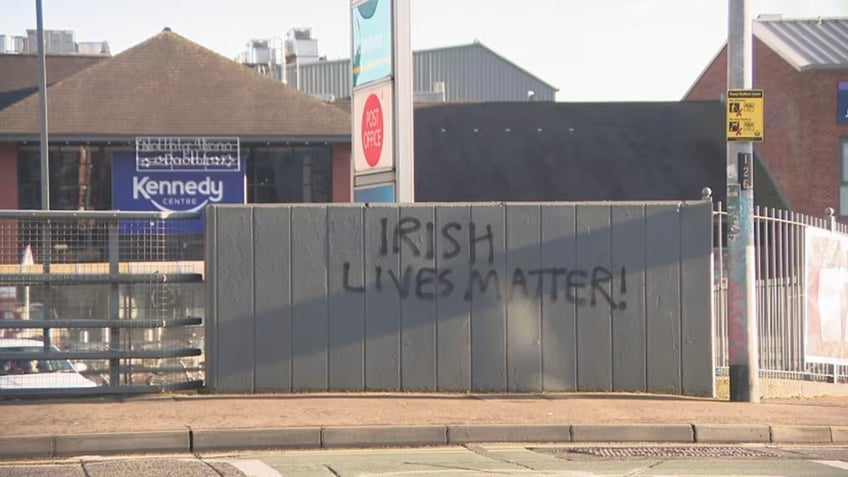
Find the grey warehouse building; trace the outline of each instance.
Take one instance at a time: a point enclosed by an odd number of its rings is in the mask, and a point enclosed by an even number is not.
[[[414,51],[414,89],[416,101],[477,102],[525,101],[531,99],[538,101],[554,101],[558,89],[533,75],[479,42],[470,44]],[[351,67],[349,59],[303,63],[289,59],[286,66],[286,83],[302,91],[324,100],[349,97],[351,89]]]

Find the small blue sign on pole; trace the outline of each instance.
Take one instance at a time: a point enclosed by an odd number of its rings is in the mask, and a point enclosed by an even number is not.
[[[837,115],[837,120],[838,124],[848,124],[848,81],[840,81],[838,84],[838,98],[837,102],[838,106]]]
[[[360,203],[389,202],[395,202],[395,188],[394,184],[381,184],[371,187],[365,187],[357,188],[354,192],[354,202]]]

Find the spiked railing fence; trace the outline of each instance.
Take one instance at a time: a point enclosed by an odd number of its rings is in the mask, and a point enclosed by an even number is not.
[[[805,254],[806,229],[816,228],[834,233],[834,240],[838,236],[848,237],[848,227],[836,222],[833,217],[818,218],[788,211],[756,207],[754,214],[756,297],[760,373],[762,377],[831,382],[844,382],[848,377],[848,366],[834,362],[830,363],[805,359],[805,312],[807,305]],[[714,210],[715,275],[714,288],[714,308],[716,315],[715,354],[718,374],[726,374],[728,369],[728,352],[726,222],[727,214],[719,201]]]

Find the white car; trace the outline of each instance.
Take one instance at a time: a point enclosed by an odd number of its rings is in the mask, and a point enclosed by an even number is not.
[[[96,383],[82,375],[68,359],[45,359],[35,360],[2,358],[0,362],[0,389],[50,389],[73,388],[90,388],[97,387]],[[43,341],[30,339],[0,339],[0,352],[4,353],[15,352],[39,352],[44,350]],[[59,352],[55,346],[51,346],[54,351]]]

